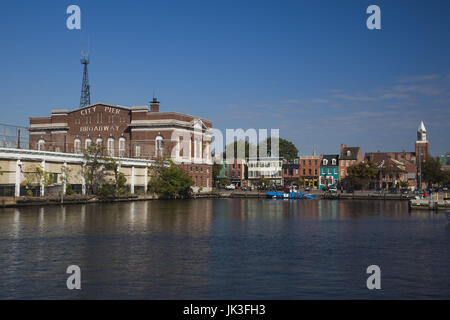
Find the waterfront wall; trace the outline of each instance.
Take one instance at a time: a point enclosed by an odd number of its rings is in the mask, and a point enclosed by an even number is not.
[[[63,185],[63,167],[67,167],[71,172],[68,183],[82,194],[86,194],[86,184],[81,172],[85,162],[83,155],[33,150],[4,148],[0,148],[0,165],[1,169],[0,182],[0,196],[13,196],[17,197],[26,195],[26,188],[22,185],[28,172],[37,166],[44,170],[53,174],[54,178],[55,184],[47,188],[42,184],[37,188],[41,196],[59,193]],[[153,160],[121,158],[115,158],[120,164],[120,170],[125,176],[127,180],[127,187],[132,195],[138,192],[145,193],[148,180],[148,168],[152,165]]]

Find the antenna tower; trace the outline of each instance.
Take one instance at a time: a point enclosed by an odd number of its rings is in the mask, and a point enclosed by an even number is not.
[[[80,104],[80,108],[83,107],[88,106],[91,104],[90,97],[90,87],[88,79],[88,69],[87,67],[89,63],[89,54],[82,50],[81,55],[81,62],[84,66],[82,85],[81,92]]]

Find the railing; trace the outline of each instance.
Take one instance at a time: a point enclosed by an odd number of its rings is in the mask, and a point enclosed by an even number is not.
[[[29,133],[26,127],[12,125],[4,124],[0,124],[0,147],[7,148],[28,149],[29,145]]]

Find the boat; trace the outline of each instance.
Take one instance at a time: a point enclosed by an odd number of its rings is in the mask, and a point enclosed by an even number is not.
[[[266,196],[269,198],[276,199],[286,199],[284,200],[293,199],[299,199],[299,200],[303,199],[310,200],[314,199],[314,196],[309,194],[294,191],[292,187],[288,188],[284,188],[286,189],[282,192],[272,191],[266,192]]]

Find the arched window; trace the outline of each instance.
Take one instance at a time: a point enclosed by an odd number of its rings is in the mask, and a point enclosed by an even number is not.
[[[124,157],[125,155],[125,151],[126,139],[123,137],[122,136],[119,140],[119,157]]]
[[[108,155],[111,157],[115,156],[114,155],[114,142],[115,142],[114,138],[110,137],[109,139],[108,137],[107,149]]]
[[[40,151],[44,151],[45,149],[45,141],[44,139],[40,139],[38,142],[38,150]]]
[[[162,153],[164,145],[163,137],[161,136],[157,136],[155,139],[155,143],[156,155],[162,155]]]
[[[100,146],[103,144],[103,139],[100,137],[99,136],[96,140],[96,144]]]
[[[77,137],[74,141],[74,153],[78,154],[81,153],[81,140],[78,138]]]
[[[323,159],[323,165],[327,165],[328,164],[328,160],[327,159]]]
[[[333,158],[332,161],[332,165],[336,165],[336,159]]]
[[[85,143],[85,150],[87,150],[92,143],[92,140],[90,138],[86,138]]]

